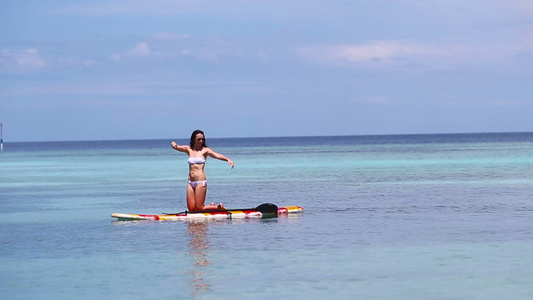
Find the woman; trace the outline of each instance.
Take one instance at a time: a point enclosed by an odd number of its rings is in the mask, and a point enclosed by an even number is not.
[[[206,194],[207,190],[207,184],[206,175],[204,171],[207,156],[228,162],[233,170],[234,164],[230,159],[223,155],[218,153],[207,147],[204,133],[200,130],[196,130],[191,134],[190,146],[184,145],[178,145],[174,140],[171,144],[172,148],[178,151],[183,152],[188,154],[189,172],[187,190],[187,205],[189,211],[226,209],[222,203],[218,205],[211,203],[211,205],[205,205]]]

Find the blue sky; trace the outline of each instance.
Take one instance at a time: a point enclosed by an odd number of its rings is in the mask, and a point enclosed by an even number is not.
[[[54,1],[0,1],[0,120],[4,125],[4,141],[40,141],[183,138],[195,129],[203,129],[208,137],[298,136],[533,131],[533,2],[528,0],[473,0],[321,1],[279,0],[263,1],[246,0]]]

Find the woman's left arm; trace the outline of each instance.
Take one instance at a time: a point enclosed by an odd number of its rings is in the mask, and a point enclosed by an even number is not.
[[[207,154],[211,157],[217,159],[225,161],[227,161],[229,165],[230,165],[232,169],[234,168],[234,164],[232,160],[231,160],[225,156],[212,150],[213,149],[208,148]]]

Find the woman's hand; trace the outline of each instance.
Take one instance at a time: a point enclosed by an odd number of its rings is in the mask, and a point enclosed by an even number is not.
[[[227,161],[229,165],[230,165],[233,170],[234,166],[233,160],[232,162],[229,158]]]

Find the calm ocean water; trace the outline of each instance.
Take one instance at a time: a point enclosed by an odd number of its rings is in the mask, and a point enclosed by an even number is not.
[[[170,149],[170,140],[33,143],[6,143],[0,158],[0,298],[7,299],[338,299],[533,299],[533,133],[486,134],[218,139],[208,139],[209,146],[233,159],[237,166],[232,171],[225,162],[209,159],[206,169],[209,182],[208,201],[223,202],[228,207],[252,207],[265,202],[304,206],[307,212],[297,217],[260,220],[231,220],[200,222],[118,222],[111,219],[111,212],[153,213],[184,210],[187,169],[186,155]]]

